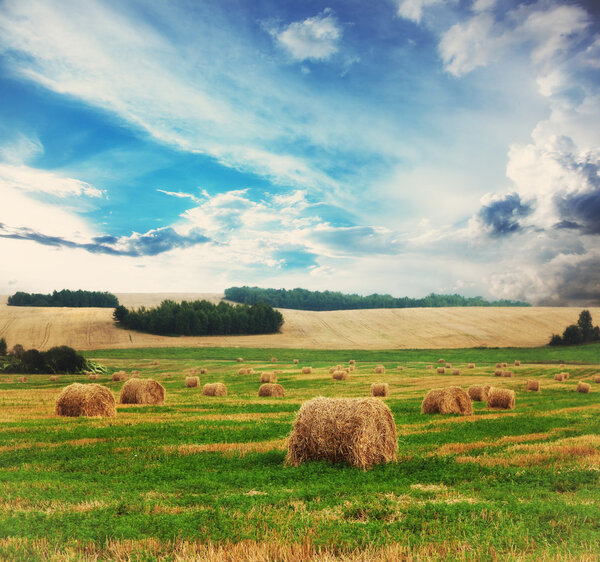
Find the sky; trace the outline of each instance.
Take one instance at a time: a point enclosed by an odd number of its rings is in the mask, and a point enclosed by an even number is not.
[[[124,292],[219,292],[234,284],[418,297],[432,292],[524,300],[537,305],[600,306],[600,7],[595,0],[375,0],[371,1],[193,0],[0,0],[0,295],[20,291],[45,292],[66,288]]]

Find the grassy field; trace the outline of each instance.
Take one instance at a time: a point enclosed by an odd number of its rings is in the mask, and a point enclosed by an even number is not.
[[[48,375],[32,375],[19,384],[17,375],[0,375],[0,559],[25,560],[135,559],[264,560],[350,559],[355,560],[555,560],[597,560],[600,549],[600,384],[593,384],[591,394],[575,393],[576,384],[600,373],[600,345],[575,348],[437,350],[433,351],[307,351],[242,349],[197,349],[105,350],[86,354],[114,370],[135,370],[162,383],[168,392],[165,406],[119,406],[116,418],[58,418],[52,414],[59,389],[72,382],[88,382],[85,376],[62,375],[59,382],[50,382]],[[389,382],[392,395],[384,400],[393,412],[399,435],[399,461],[365,471],[316,461],[296,468],[284,467],[286,440],[301,402],[316,395],[354,397],[368,395],[371,382]],[[420,404],[428,388],[484,382],[517,390],[516,410],[492,411],[475,401],[473,417],[420,415]],[[256,372],[277,369],[286,398],[258,398],[259,375],[237,375],[240,366],[252,366]],[[225,382],[228,397],[203,397],[200,388],[184,388],[184,377],[190,368],[207,367],[200,382]],[[332,381],[328,368],[355,358],[358,367],[346,381]],[[452,362],[462,375],[439,375],[424,368],[441,357]],[[493,377],[495,362],[521,360],[513,378]],[[541,380],[541,393],[525,392],[527,378]],[[122,384],[104,376],[99,381],[118,395]],[[374,365],[382,363],[388,368],[385,375],[373,375]],[[569,371],[568,381],[553,381],[555,372]],[[314,374],[300,375],[300,366],[313,366]]]

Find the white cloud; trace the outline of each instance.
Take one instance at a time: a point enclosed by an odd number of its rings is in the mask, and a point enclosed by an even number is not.
[[[397,14],[402,18],[407,19],[416,23],[420,23],[422,19],[424,9],[437,4],[443,4],[445,0],[400,0],[398,4]]]
[[[24,164],[44,153],[44,147],[37,137],[33,136],[27,136],[19,132],[14,139],[10,142],[0,146],[0,162],[15,165]]]
[[[338,44],[342,34],[341,28],[332,10],[326,8],[322,13],[299,22],[294,22],[279,30],[271,30],[271,34],[275,37],[279,44],[294,60],[301,61],[309,60],[316,61],[323,61],[328,59],[338,52],[339,48]]]

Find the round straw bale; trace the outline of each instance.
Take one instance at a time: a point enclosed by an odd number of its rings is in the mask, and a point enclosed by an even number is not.
[[[203,386],[202,394],[206,396],[227,396],[227,391],[226,386],[222,383],[208,383]]]
[[[120,404],[163,404],[165,400],[165,388],[159,383],[152,379],[145,379],[133,378],[126,381],[121,390],[120,399]]]
[[[48,379],[52,382],[55,382],[59,380],[59,377],[56,375],[50,376],[50,379]]]
[[[191,388],[195,387],[199,387],[199,382],[200,384],[199,377],[197,376],[186,376],[185,381],[185,386]]]
[[[240,363],[243,362],[243,358],[239,357],[235,360]]]
[[[374,396],[381,396],[385,397],[389,395],[389,387],[388,383],[374,383],[372,384],[371,385],[371,395]]]
[[[393,416],[388,406],[381,400],[374,398],[332,398],[316,397],[304,403],[298,412],[289,441],[286,465],[297,466],[309,460],[327,460],[331,462],[342,462],[366,470],[379,463],[395,461],[398,446],[396,429]]]
[[[89,375],[89,379],[92,380],[94,380],[98,379],[98,375],[94,373],[90,373]]]
[[[270,361],[274,363],[279,361],[278,360],[276,357],[275,357],[271,357]]]
[[[400,371],[404,370],[403,369],[403,366],[397,366],[397,370]]]
[[[276,397],[282,397],[285,395],[283,387],[279,384],[266,383],[261,385],[258,392],[258,397],[267,397],[271,396]]]
[[[570,373],[568,372],[563,372],[562,375],[563,375],[563,379],[569,379],[570,375]]]
[[[351,372],[355,370],[355,365],[348,365],[350,366],[346,369]]]
[[[579,381],[577,386],[576,391],[580,393],[589,393],[591,389],[591,385],[587,383],[580,381]]]
[[[495,365],[496,369],[498,369],[502,368],[502,363],[498,363]]]
[[[200,374],[207,374],[208,372],[207,368],[201,368],[200,370]]]
[[[514,409],[515,405],[515,392],[509,389],[491,388],[488,395],[487,406],[488,408],[507,409]]]
[[[522,363],[518,360],[515,360],[514,362],[514,366],[520,366],[521,364]]]
[[[55,407],[55,414],[61,416],[77,417],[82,416],[97,416],[110,417],[115,416],[116,412],[115,398],[108,387],[96,384],[87,384],[73,383],[63,389],[57,399]]]
[[[449,369],[452,368],[452,364],[450,363],[446,363],[445,367]]]
[[[131,373],[132,376],[137,376],[139,375],[139,371],[137,370],[132,370]]]
[[[478,385],[473,385],[468,388],[467,392],[472,401],[487,401],[489,391],[491,387],[490,385],[476,384]]]
[[[562,362],[559,366],[559,368],[563,369],[564,367],[565,369],[565,364],[563,363]]]
[[[385,366],[381,365],[379,365],[375,367],[374,372],[376,374],[384,374],[385,372]]]
[[[564,379],[563,373],[558,373],[554,375],[554,380],[559,381],[563,381]]]
[[[297,359],[293,359],[293,364],[298,364],[299,362],[299,360]]]
[[[27,378],[26,376],[20,376],[22,377],[18,377],[18,379],[17,379],[19,383],[26,383],[28,379]]]
[[[349,364],[351,365],[355,365],[356,363],[357,362],[353,359],[351,359],[350,361],[349,359]]]
[[[503,375],[503,371],[501,369],[497,369],[494,371],[494,375],[498,377],[502,376]]]
[[[262,372],[260,376],[260,382],[263,383],[273,383],[277,382],[277,374],[274,372]]]
[[[301,372],[303,373],[301,374],[312,374],[313,371],[312,367],[303,367]]]
[[[540,382],[537,380],[528,380],[526,384],[526,390],[529,391],[539,391],[540,389]]]
[[[247,375],[254,374],[254,372],[253,368],[241,368],[243,369],[239,369],[238,374],[241,375]]]
[[[426,368],[428,370],[433,370],[433,365],[427,365]]]
[[[442,364],[440,363],[445,363],[447,362],[443,359],[442,358],[438,359],[437,363]]]
[[[471,369],[475,368],[475,364],[473,363],[469,363],[468,366],[469,369]]]
[[[503,371],[502,376],[510,378],[514,376],[514,375],[513,371]]]
[[[460,375],[461,373],[462,372],[458,369],[453,369],[452,371],[452,375]]]
[[[188,375],[190,376],[194,376],[197,375],[198,371],[198,369],[194,368],[190,368],[188,371]]]
[[[461,388],[453,386],[449,387],[429,390],[422,403],[421,409],[421,413],[433,414],[431,413],[449,414],[453,413],[465,415],[472,415],[472,409],[471,401],[468,394]]]
[[[596,375],[593,377],[593,381],[596,383],[600,383],[600,375]]]
[[[332,377],[333,379],[338,380],[346,380],[348,377],[348,372],[345,370],[337,370],[333,372]]]
[[[117,371],[112,374],[112,380],[115,381],[121,381],[126,380],[127,376],[125,372],[126,371]]]
[[[438,367],[436,370],[437,373],[440,374],[445,374],[445,368],[443,367]]]

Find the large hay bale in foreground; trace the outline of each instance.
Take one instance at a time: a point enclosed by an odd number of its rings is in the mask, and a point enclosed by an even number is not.
[[[436,370],[437,373],[440,374],[445,374],[445,368],[443,367],[438,367]]]
[[[591,385],[587,383],[580,381],[577,386],[576,391],[580,393],[589,393],[591,389]]]
[[[312,374],[313,370],[312,367],[303,367],[301,373],[304,374]]]
[[[528,380],[526,384],[526,390],[529,391],[539,391],[540,389],[540,382],[537,380]]]
[[[388,406],[382,401],[375,398],[356,398],[358,399],[316,397],[304,403],[298,412],[289,441],[286,465],[297,466],[309,460],[327,460],[331,462],[342,462],[366,470],[378,463],[396,461],[397,443],[397,434],[393,416]]]
[[[130,378],[122,387],[120,395],[120,404],[153,404],[151,405],[163,404],[165,400],[165,388],[159,383],[152,379],[148,379]]]
[[[277,382],[277,374],[274,372],[262,372],[260,376],[260,382],[263,383],[273,383]]]
[[[379,365],[375,367],[374,372],[376,374],[384,374],[386,370],[384,365]]]
[[[488,395],[487,406],[488,408],[505,409],[514,409],[515,405],[515,391],[508,389],[492,388]]]
[[[266,383],[261,385],[258,392],[258,397],[282,397],[285,395],[283,387],[279,384]]]
[[[421,409],[421,413],[431,414],[435,413],[446,414],[457,413],[455,414],[472,415],[472,405],[468,394],[461,388],[453,386],[449,387],[429,390],[422,403]]]
[[[108,387],[96,384],[89,384],[73,383],[63,389],[57,399],[55,407],[55,414],[61,416],[75,417],[84,416],[90,417],[95,416],[110,417],[115,416],[116,412],[115,398]]]
[[[112,374],[112,381],[122,381],[127,379],[127,376],[125,371],[117,371]]]
[[[472,401],[487,401],[489,391],[492,387],[490,385],[476,384],[478,385],[473,385],[468,388],[467,392]]]
[[[208,383],[203,386],[202,394],[206,396],[227,396],[227,391],[226,386],[222,383]]]
[[[564,380],[564,376],[563,373],[558,373],[554,375],[554,380],[557,381],[561,382]]]
[[[200,381],[198,376],[186,376],[185,381],[185,386],[189,388],[199,387],[199,385]]]
[[[389,395],[389,383],[372,383],[371,386],[371,395],[377,397],[381,396],[385,397]]]
[[[502,376],[510,378],[514,376],[514,373],[511,371],[503,371]]]
[[[332,378],[336,380],[346,380],[348,377],[348,372],[344,370],[337,370],[339,371],[334,371],[332,375]]]

